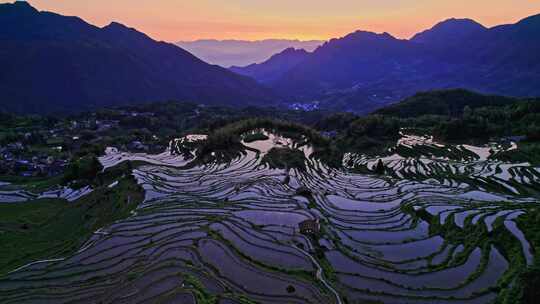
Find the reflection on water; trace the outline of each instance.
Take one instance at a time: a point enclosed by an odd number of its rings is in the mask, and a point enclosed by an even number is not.
[[[140,158],[150,160],[135,171],[135,176],[146,192],[146,198],[134,215],[102,229],[77,253],[65,259],[34,264],[10,274],[0,282],[0,297],[7,303],[38,302],[46,297],[57,303],[78,302],[134,303],[182,297],[193,292],[193,286],[186,280],[187,274],[211,292],[231,298],[232,303],[240,303],[239,294],[264,303],[301,303],[336,303],[335,298],[317,280],[310,255],[332,270],[323,274],[332,278],[331,285],[350,301],[377,300],[389,303],[486,303],[497,297],[492,288],[508,269],[508,261],[499,249],[486,243],[449,242],[443,234],[431,235],[431,223],[446,223],[450,229],[485,227],[503,222],[506,229],[520,241],[527,261],[532,257],[530,244],[514,221],[536,202],[527,197],[488,191],[474,184],[440,181],[434,168],[425,165],[423,173],[434,181],[362,174],[330,168],[315,158],[306,157],[306,170],[290,169],[290,179],[284,179],[285,170],[271,169],[261,163],[262,156],[275,146],[303,149],[307,156],[311,155],[307,146],[298,147],[293,140],[267,133],[269,139],[243,144],[260,152],[248,151],[227,164],[212,163],[190,167],[173,166],[187,161],[170,154],[160,156],[125,154],[128,159]],[[298,224],[308,219],[318,219],[322,225],[321,248],[300,231]],[[100,161],[109,166],[118,162],[119,152],[111,152]],[[449,165],[456,170],[469,167],[463,161]],[[310,190],[306,197],[296,195],[300,188]],[[409,167],[405,160],[394,157],[393,161]],[[312,252],[307,257],[299,248]]]

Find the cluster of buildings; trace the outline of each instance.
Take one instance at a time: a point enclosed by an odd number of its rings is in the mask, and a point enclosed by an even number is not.
[[[36,176],[45,177],[51,177],[61,175],[68,164],[67,160],[54,157],[45,153],[39,153],[29,156],[28,153],[24,153],[26,148],[22,143],[18,142],[0,148],[0,175],[8,175],[30,177]]]
[[[43,128],[35,125],[31,129],[15,128],[10,132],[10,138],[4,138],[0,143],[0,175],[6,175],[30,177],[32,176],[49,177],[61,175],[65,170],[71,157],[87,143],[99,143],[106,131],[117,128],[121,126],[121,119],[137,117],[153,117],[154,113],[127,111],[118,111],[106,118],[100,118],[94,113],[89,116],[74,118],[58,123],[53,128]],[[155,143],[146,143],[136,140],[123,144],[123,147],[132,152],[143,152],[152,153],[156,151],[162,152],[166,148]],[[157,137],[153,136],[154,141],[157,141]]]
[[[321,228],[319,219],[309,219],[299,223],[299,229],[300,233],[306,235],[310,236],[317,235],[320,231]]]
[[[84,119],[86,120],[81,120],[79,121],[75,120],[71,121],[71,127],[70,125],[71,130],[93,130],[97,132],[105,131],[115,127],[119,127],[119,121],[117,120],[106,120],[88,119]]]
[[[154,143],[145,143],[135,140],[137,141],[133,141],[126,145],[121,147],[122,149],[123,150],[134,153],[143,153],[156,154],[164,152],[166,149],[166,147],[160,144]]]
[[[311,112],[309,111],[315,111],[320,109],[320,103],[317,101],[310,103],[293,103],[288,107],[292,110],[301,111]]]

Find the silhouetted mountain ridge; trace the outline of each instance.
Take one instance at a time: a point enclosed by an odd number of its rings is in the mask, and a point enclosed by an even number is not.
[[[298,102],[311,102],[316,100],[319,104],[341,110],[350,110],[358,112],[366,112],[401,100],[418,92],[438,89],[465,88],[483,93],[523,97],[540,96],[540,55],[540,14],[523,19],[515,24],[497,26],[489,29],[470,19],[450,19],[442,22],[408,40],[397,39],[386,33],[380,34],[362,31],[358,31],[341,38],[331,40],[310,54],[303,61],[286,72],[272,83],[272,87],[288,100],[294,100]]]
[[[233,73],[220,67],[209,65],[182,49],[172,44],[156,41],[132,28],[114,22],[102,28],[91,25],[76,17],[69,17],[47,12],[39,12],[26,3],[18,2],[14,4],[0,4],[0,67],[0,96],[4,110],[29,113],[39,113],[57,111],[79,111],[101,106],[111,106],[129,103],[165,100],[187,100],[202,103],[238,106],[251,104],[266,103],[272,100],[272,94],[251,79]]]
[[[461,40],[469,37],[472,35],[478,34],[488,30],[487,28],[473,20],[469,19],[460,19],[452,18],[439,23],[430,29],[417,34],[410,40],[414,42],[435,45],[445,45],[454,44]]]
[[[260,82],[266,84],[270,84],[292,68],[297,65],[308,57],[309,53],[302,49],[289,48],[273,56],[268,60],[260,64],[252,64],[245,67],[238,67],[234,66],[229,69],[236,73],[254,78]]]
[[[388,72],[396,69],[397,65],[414,64],[418,57],[423,51],[420,47],[409,41],[397,39],[387,33],[379,34],[362,31],[357,31],[342,38],[333,39],[316,50],[301,63],[292,69],[274,83],[276,89],[288,96],[297,96],[301,98],[312,97],[354,87],[373,80],[388,77]]]

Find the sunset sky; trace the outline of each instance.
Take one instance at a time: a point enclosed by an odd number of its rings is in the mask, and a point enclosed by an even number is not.
[[[536,0],[332,0],[153,0],[30,0],[29,2],[38,9],[51,11],[67,15],[76,15],[95,25],[103,26],[115,21],[134,27],[157,39],[173,42],[181,40],[191,40],[211,38],[257,40],[269,38],[324,39],[339,37],[359,29],[380,32],[388,32],[400,38],[409,38],[412,34],[430,27],[435,23],[451,17],[466,17],[474,19],[487,26],[515,22],[527,16],[540,13],[540,1]]]

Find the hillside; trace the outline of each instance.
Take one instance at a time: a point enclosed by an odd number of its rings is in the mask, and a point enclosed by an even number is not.
[[[97,107],[131,103],[175,99],[210,104],[243,105],[270,102],[271,93],[256,84],[253,80],[233,73],[220,67],[207,64],[184,50],[172,44],[156,41],[132,28],[116,23],[100,28],[93,26],[76,17],[69,17],[38,11],[25,2],[0,5],[0,67],[0,97],[5,111],[28,113],[40,113],[58,111],[80,111]]]
[[[325,107],[364,113],[366,108],[379,108],[413,95],[417,92],[436,89],[463,88],[489,94],[522,97],[540,96],[540,58],[536,54],[540,53],[540,14],[525,19],[515,24],[499,26],[488,29],[469,19],[451,19],[438,24],[431,29],[420,33],[410,40],[400,40],[386,33],[378,34],[369,32],[359,31],[338,39],[331,40],[313,52],[304,60],[273,83],[272,87],[289,100],[304,102],[318,101]]]
[[[284,74],[306,59],[310,55],[307,51],[300,49],[288,48],[282,52],[273,56],[265,62],[258,64],[253,64],[243,67],[234,66],[229,69],[233,72],[253,78],[262,83],[266,84],[270,84],[281,77]]]
[[[437,115],[458,116],[462,115],[465,107],[473,109],[490,106],[502,106],[515,103],[518,99],[509,97],[484,95],[477,93],[461,89],[445,90],[425,92],[418,93],[413,96],[406,99],[399,103],[383,108],[375,112],[375,114],[387,115],[404,118],[418,117],[424,115]]]

